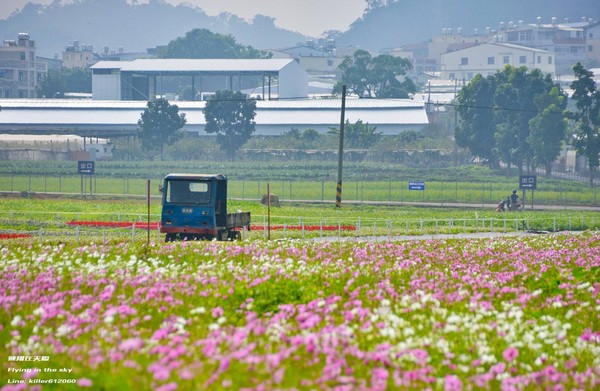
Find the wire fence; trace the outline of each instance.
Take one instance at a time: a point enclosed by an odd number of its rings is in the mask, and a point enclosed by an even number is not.
[[[456,180],[420,181],[414,178],[399,178],[398,180],[376,181],[362,179],[344,181],[343,186],[342,197],[344,201],[361,202],[434,203],[442,206],[453,203],[465,203],[486,205],[496,204],[510,194],[512,187],[505,183],[488,181],[460,181]],[[48,176],[0,174],[0,192],[20,193],[25,196],[34,193],[48,194],[61,193],[87,195],[146,196],[147,179],[133,178],[116,178],[108,176]],[[327,202],[336,200],[336,181],[328,178],[310,180],[252,179],[238,179],[229,177],[228,197],[243,200],[259,200],[266,194],[268,182],[272,193],[278,196],[281,201],[296,200],[319,202]],[[519,193],[523,202],[528,205],[583,206],[598,206],[597,186],[590,187],[587,183],[556,179],[552,183],[539,179],[537,190],[529,190]],[[153,196],[159,197],[158,186],[162,178],[152,179],[154,184],[151,189]],[[422,186],[413,186],[416,182]]]
[[[585,216],[577,217],[561,215],[538,217],[513,213],[509,217],[402,219],[321,219],[313,217],[275,217],[270,223],[265,215],[254,216],[251,229],[242,231],[242,239],[266,239],[367,238],[390,239],[428,235],[459,235],[479,233],[502,234],[527,231],[542,232],[576,231],[589,229],[596,230],[600,229],[600,219]],[[63,212],[60,220],[50,222],[35,219],[30,216],[51,212],[26,212],[29,218],[24,218],[25,212],[13,212],[7,211],[2,213],[1,225],[12,228],[0,231],[0,239],[31,239],[43,243],[47,241],[73,241],[78,243],[116,241],[148,241],[157,242],[164,241],[164,235],[160,233],[158,223],[159,215],[151,215],[149,225],[147,216],[139,215],[138,221],[120,221],[113,215],[99,215],[96,221],[80,220]],[[133,215],[121,215],[120,218],[131,218]]]

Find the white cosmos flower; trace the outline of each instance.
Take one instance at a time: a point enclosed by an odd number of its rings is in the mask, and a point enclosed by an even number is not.
[[[16,327],[19,326],[20,322],[22,321],[22,317],[20,315],[16,315],[12,320],[10,324],[12,327]]]

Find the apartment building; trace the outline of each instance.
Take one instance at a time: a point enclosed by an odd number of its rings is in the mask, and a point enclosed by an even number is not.
[[[587,57],[590,62],[594,63],[594,67],[600,65],[600,21],[595,23],[591,24],[584,29],[585,32],[586,48]]]
[[[36,95],[36,88],[41,81],[47,74],[47,63],[42,61],[37,61],[35,43],[27,33],[19,33],[16,40],[9,40],[5,39],[0,47],[0,98],[34,98]]]
[[[538,68],[545,74],[549,74],[555,77],[555,57],[554,53],[547,51],[523,46],[501,43],[485,43],[478,45],[446,53],[441,55],[441,79],[454,80],[463,80],[468,81],[478,74],[485,76],[493,75],[507,65],[518,67],[524,66],[530,69]]]
[[[89,44],[82,44],[80,45],[79,41],[74,41],[72,45],[68,45],[62,54],[63,68],[80,69],[85,69],[96,63],[98,61],[97,57],[93,52],[93,46]]]

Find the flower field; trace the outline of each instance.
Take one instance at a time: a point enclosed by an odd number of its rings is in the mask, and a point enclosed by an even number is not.
[[[32,240],[11,239],[0,242],[0,298],[1,390],[41,389],[168,390],[230,389],[359,390],[425,389],[442,390],[481,389],[520,389],[585,390],[600,389],[600,233],[585,233],[485,239],[459,239],[386,242],[348,241],[317,242],[294,240],[283,241],[140,243],[39,244]]]

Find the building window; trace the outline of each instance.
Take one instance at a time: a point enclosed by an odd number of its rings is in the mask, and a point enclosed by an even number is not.
[[[593,46],[592,45],[588,45],[588,52],[591,52],[589,53],[593,52]]]
[[[541,56],[537,56],[537,63],[540,64],[541,64]]]
[[[503,64],[509,64],[510,62],[510,57],[508,56],[503,56]]]
[[[24,71],[19,71],[19,81],[23,82],[24,81],[26,80],[26,72]]]
[[[589,38],[593,38],[593,34],[591,31],[589,34]]]
[[[449,73],[449,78],[450,80],[454,80],[455,78],[455,73]]]
[[[519,63],[522,64],[526,64],[526,56],[519,56]]]
[[[552,58],[550,55],[548,58],[548,64],[552,64]]]
[[[473,74],[472,72],[468,72],[467,75],[467,79],[470,80],[473,78]]]
[[[487,61],[488,65],[493,65],[494,63],[494,57],[488,57]]]
[[[20,52],[20,59],[21,61],[25,61],[26,59],[26,52]]]
[[[327,60],[327,65],[328,67],[332,67],[333,65],[333,60]]]
[[[26,98],[27,96],[27,91],[25,90],[19,90],[19,98]]]
[[[461,60],[461,65],[468,65],[468,58],[466,57],[462,57]]]

